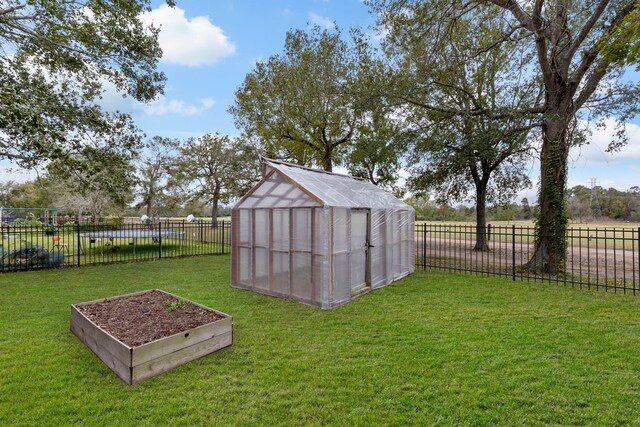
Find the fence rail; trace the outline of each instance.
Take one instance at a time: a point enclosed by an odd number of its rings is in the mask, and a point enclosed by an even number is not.
[[[640,292],[640,228],[570,228],[563,231],[568,247],[561,274],[536,273],[524,267],[534,254],[536,229],[532,227],[510,226],[493,226],[487,229],[489,251],[474,251],[476,232],[475,225],[415,224],[416,266],[422,269],[437,269],[509,277],[515,280],[542,281],[574,286],[610,290],[636,294]],[[0,254],[0,272],[46,268],[92,265],[229,253],[231,224],[227,221],[209,222],[163,221],[155,224],[130,223],[115,225],[74,222],[41,226],[3,225],[1,229]]]
[[[126,262],[153,260],[167,258],[222,254],[228,253],[230,245],[230,221],[220,221],[214,224],[208,222],[165,221],[153,224],[121,224],[117,225],[84,223],[74,221],[56,225],[2,225],[0,268],[0,272],[46,268],[93,265]]]
[[[489,251],[475,251],[476,227],[471,225],[415,224],[416,266],[423,269],[438,269],[508,277],[518,280],[553,282],[569,286],[575,286],[634,293],[640,292],[640,228],[585,228],[581,227],[549,231],[554,234],[558,231],[565,236],[568,250],[560,273],[554,274],[535,272],[525,266],[534,256],[537,230],[533,227],[509,226],[492,226],[487,229]]]

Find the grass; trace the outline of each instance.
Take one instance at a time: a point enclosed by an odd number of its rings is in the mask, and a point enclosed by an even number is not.
[[[167,424],[272,425],[547,425],[637,425],[640,421],[640,352],[638,348],[640,298],[465,275],[422,272],[328,312],[296,303],[229,288],[228,255],[143,263],[3,274],[0,282],[0,425],[163,425]],[[235,345],[133,387],[124,384],[69,331],[69,304],[157,287],[234,315]]]

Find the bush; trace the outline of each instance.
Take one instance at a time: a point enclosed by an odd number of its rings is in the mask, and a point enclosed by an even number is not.
[[[13,225],[15,226],[24,227],[42,227],[43,223],[32,213],[28,213],[26,217],[24,218],[18,218],[13,221]]]

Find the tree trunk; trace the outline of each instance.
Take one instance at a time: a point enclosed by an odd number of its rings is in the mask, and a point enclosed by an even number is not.
[[[473,251],[489,251],[489,247],[487,241],[486,212],[487,180],[478,180],[476,184],[476,242]]]
[[[567,163],[569,148],[567,133],[567,127],[568,119],[557,114],[546,120],[542,128],[541,172],[540,183],[540,212],[537,219],[536,238],[536,247],[533,257],[524,267],[532,272],[552,274],[559,274],[564,271],[567,248],[565,233],[568,225],[568,217],[566,213],[566,205],[565,192],[567,181]]]
[[[218,195],[214,195],[212,202],[211,216],[212,222],[212,228],[217,228],[218,204],[219,206],[219,197]]]
[[[332,172],[332,148],[328,146],[325,149],[323,161],[323,166],[324,170],[328,172]]]

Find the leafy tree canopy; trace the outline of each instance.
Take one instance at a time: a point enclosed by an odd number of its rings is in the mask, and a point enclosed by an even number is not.
[[[181,188],[182,194],[187,195],[186,202],[201,200],[205,201],[211,208],[212,223],[216,222],[219,204],[229,202],[232,198],[240,196],[247,192],[258,179],[259,173],[258,158],[255,147],[241,139],[233,139],[228,136],[216,133],[204,135],[197,139],[189,139],[181,146],[180,155],[173,164],[171,185]]]
[[[428,72],[430,64],[437,67],[441,64],[433,59],[434,55],[445,62],[443,44],[455,34],[457,20],[496,10],[506,23],[495,37],[471,37],[479,53],[502,48],[503,43],[516,43],[531,54],[530,72],[543,84],[543,95],[527,105],[491,107],[476,104],[471,108],[448,108],[442,112],[463,116],[468,114],[485,116],[490,118],[529,116],[539,121],[541,137],[540,156],[541,171],[539,195],[540,211],[537,220],[539,232],[535,254],[525,268],[554,274],[562,271],[567,248],[564,233],[568,220],[566,211],[567,160],[574,139],[570,134],[577,117],[599,120],[611,116],[616,117],[621,125],[618,139],[609,146],[618,150],[625,142],[624,121],[638,112],[637,101],[640,91],[640,83],[624,81],[624,72],[638,60],[637,49],[640,33],[635,31],[640,4],[635,0],[538,0],[534,2],[511,0],[474,0],[467,2],[448,0],[368,0],[379,14],[380,23],[387,31],[387,52],[401,64],[411,62],[427,64],[422,68]],[[437,110],[439,105],[430,105]]]
[[[138,143],[139,135],[128,114],[103,112],[94,102],[103,93],[103,84],[108,82],[124,93],[142,102],[150,101],[162,92],[165,78],[156,68],[161,52],[157,40],[158,29],[147,27],[139,20],[140,13],[150,9],[150,0],[98,0],[58,1],[36,0],[1,0],[0,6],[0,158],[10,159],[25,167],[80,152],[84,145],[116,148],[127,151]]]
[[[362,66],[357,48],[344,41],[339,30],[328,31],[315,27],[309,32],[294,30],[287,33],[284,54],[271,56],[267,61],[257,63],[255,70],[247,75],[242,85],[236,92],[236,104],[229,109],[235,117],[236,125],[250,137],[257,137],[264,145],[264,152],[269,157],[286,159],[301,164],[316,164],[331,172],[333,164],[341,164],[345,146],[352,142],[363,113],[354,94],[357,77]]]

